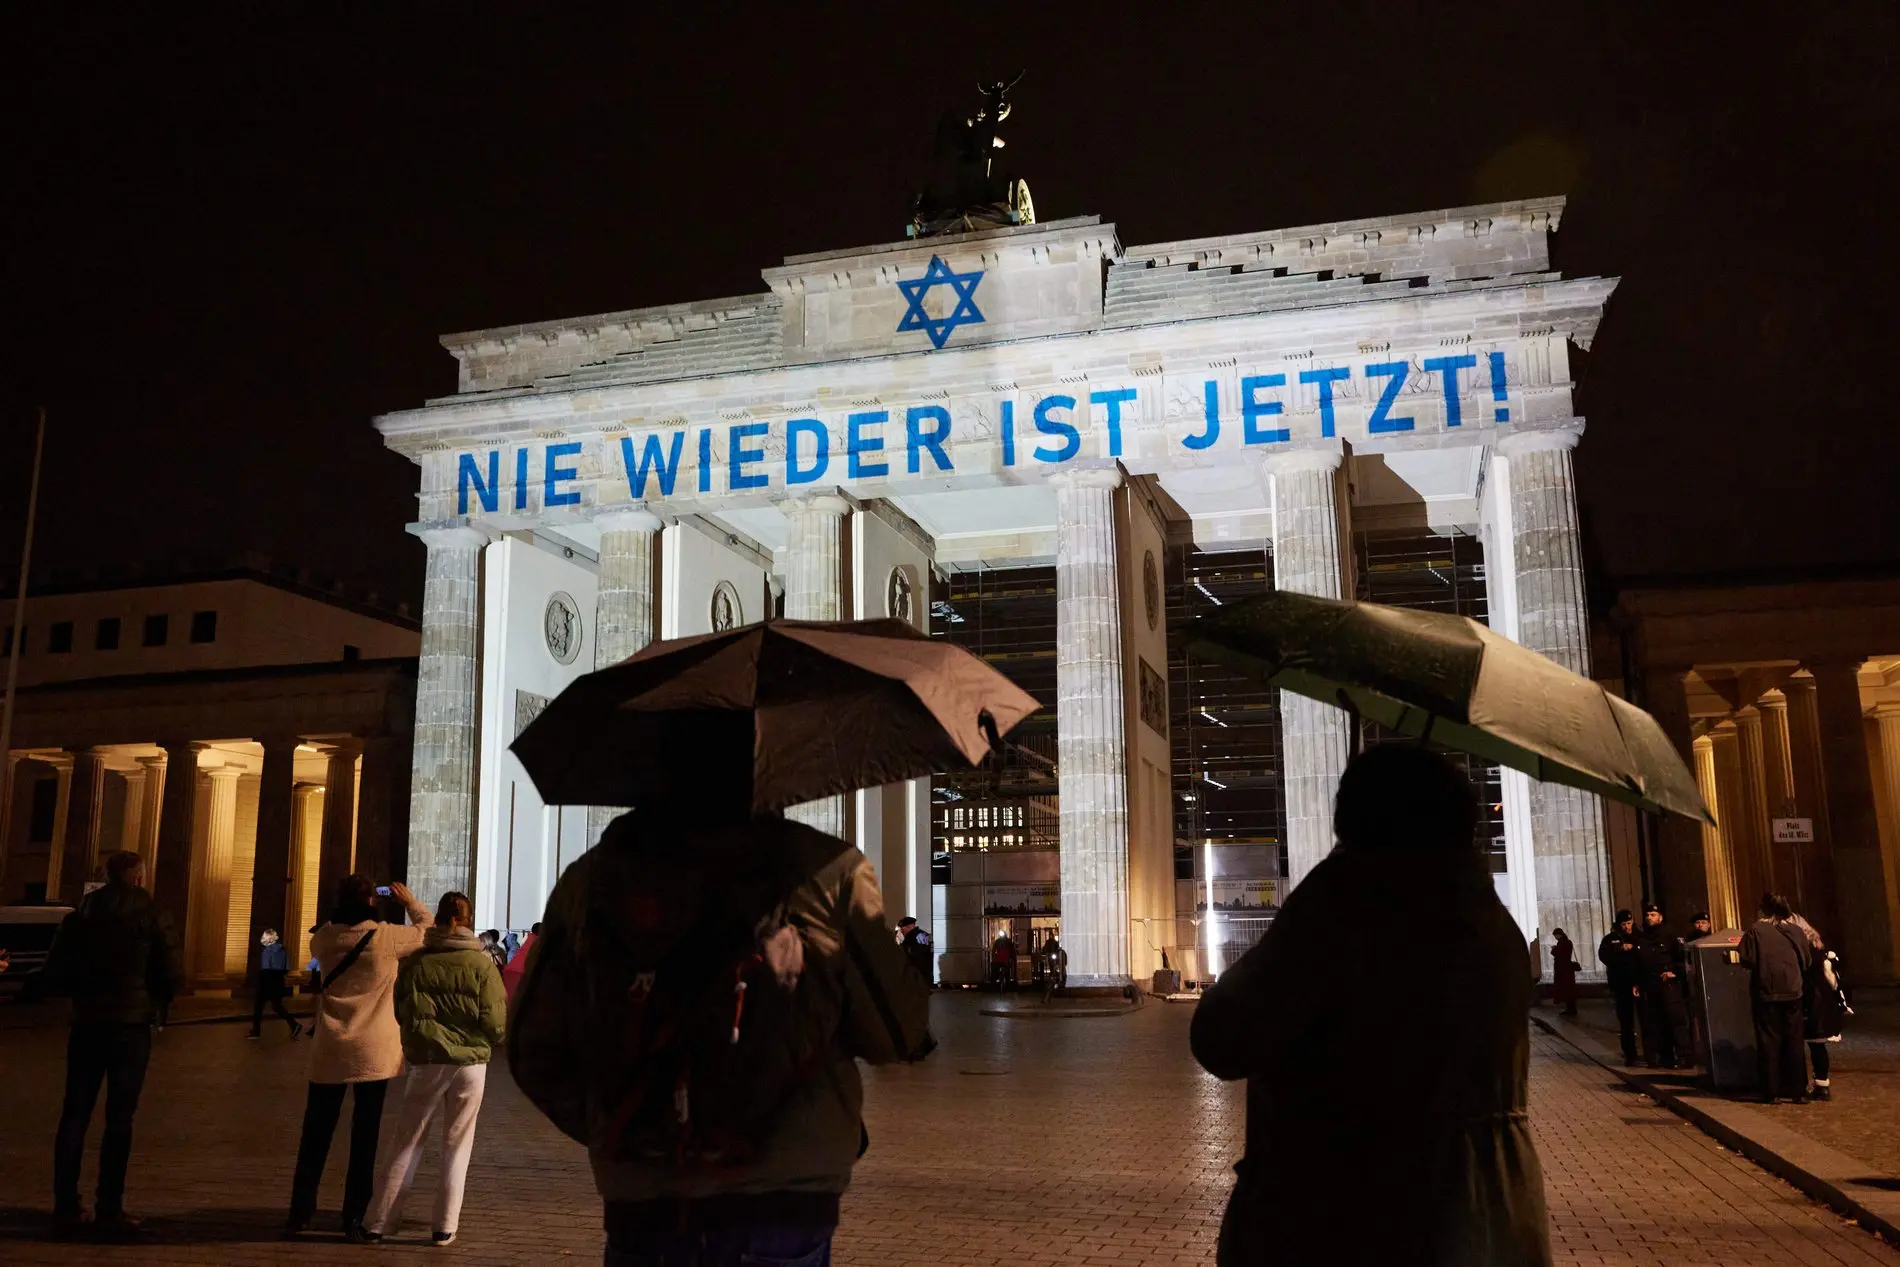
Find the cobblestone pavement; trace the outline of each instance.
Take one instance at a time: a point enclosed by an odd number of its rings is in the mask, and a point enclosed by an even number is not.
[[[1781,1104],[1773,1110],[1777,1120],[1813,1139],[1868,1164],[1872,1170],[1900,1179],[1900,1003],[1867,999],[1858,1003],[1840,1042],[1832,1045],[1831,1066],[1834,1099],[1803,1106]],[[1584,1000],[1578,1019],[1615,1051],[1618,1041],[1613,1009],[1607,1001]]]
[[[921,1067],[873,1071],[869,1078],[871,1148],[847,1202],[835,1259],[841,1264],[900,1263],[1011,1267],[1092,1262],[1208,1263],[1243,1126],[1241,1089],[1207,1079],[1185,1053],[1189,1006],[1154,1004],[1129,1017],[1051,1021],[982,1018],[972,997],[938,996],[940,1051]],[[278,1241],[301,1110],[301,1051],[276,1030],[252,1044],[235,1025],[175,1027],[160,1037],[138,1124],[130,1203],[150,1220],[150,1243],[129,1247],[79,1247],[42,1241],[52,1127],[57,1115],[64,1031],[44,1025],[0,1034],[0,1260],[8,1263],[359,1264],[382,1259],[504,1264],[599,1260],[598,1212],[580,1150],[543,1123],[499,1069],[491,1079],[459,1242],[447,1252],[421,1246],[427,1227],[409,1225],[398,1242],[375,1249],[329,1240],[291,1246]],[[1532,1118],[1544,1164],[1561,1264],[1900,1263],[1898,1254],[1627,1089],[1558,1040],[1535,1032]],[[324,1196],[338,1200],[344,1144],[337,1141]]]

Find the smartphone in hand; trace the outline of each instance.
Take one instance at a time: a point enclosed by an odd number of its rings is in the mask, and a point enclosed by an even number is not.
[[[375,887],[375,894],[380,897],[388,897],[392,896],[392,890],[390,886],[385,885]]]

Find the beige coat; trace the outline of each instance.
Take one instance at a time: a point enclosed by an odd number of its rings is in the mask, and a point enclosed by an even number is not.
[[[321,995],[312,1021],[314,1033],[309,1059],[308,1080],[320,1084],[353,1083],[391,1079],[401,1072],[403,1061],[400,1029],[394,1012],[394,991],[400,960],[422,947],[424,933],[433,921],[426,909],[415,903],[409,907],[410,926],[369,921],[349,925],[326,923],[312,936],[311,949],[326,979],[367,931],[376,933],[356,962]]]

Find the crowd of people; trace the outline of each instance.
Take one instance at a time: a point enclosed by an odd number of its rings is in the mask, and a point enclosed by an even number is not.
[[[1830,1045],[1839,1042],[1850,1011],[1838,955],[1826,946],[1819,932],[1779,894],[1764,894],[1759,903],[1758,920],[1740,938],[1739,960],[1749,973],[1759,1094],[1763,1102],[1829,1100],[1832,1096]],[[1613,929],[1599,942],[1598,953],[1616,1015],[1624,1064],[1678,1070],[1695,1066],[1699,1040],[1689,1006],[1690,946],[1713,933],[1709,915],[1698,911],[1683,935],[1668,932],[1663,911],[1653,903],[1644,905],[1640,927],[1629,909],[1617,910]],[[1553,931],[1553,1000],[1569,1016],[1576,1016],[1579,991],[1574,946],[1563,929]]]
[[[560,878],[544,918],[517,946],[496,930],[476,934],[470,898],[450,891],[430,911],[404,886],[344,876],[311,942],[317,998],[287,1232],[302,1237],[315,1227],[323,1171],[346,1097],[353,1113],[340,1223],[348,1240],[372,1244],[396,1233],[431,1126],[440,1121],[444,1164],[427,1223],[436,1245],[455,1241],[489,1062],[505,1044],[513,1081],[559,1129],[586,1146],[603,1208],[607,1264],[827,1262],[841,1196],[869,1142],[857,1064],[920,1060],[930,1052],[931,939],[913,917],[887,924],[872,863],[847,843],[778,816],[724,818],[700,803],[630,812]],[[1248,1080],[1246,1146],[1220,1235],[1217,1262],[1299,1261],[1548,1264],[1550,1249],[1540,1167],[1527,1122],[1528,1039],[1524,1020],[1535,988],[1515,922],[1498,899],[1475,835],[1478,808],[1465,773],[1423,748],[1385,744],[1352,758],[1341,780],[1334,817],[1339,846],[1290,894],[1271,930],[1207,989],[1191,1022],[1191,1052],[1217,1078]],[[65,1099],[55,1145],[55,1215],[65,1230],[132,1235],[123,1197],[132,1127],[159,1007],[183,982],[175,936],[145,890],[139,855],[122,853],[61,930],[47,974],[74,1001]],[[1751,974],[1763,1098],[1829,1095],[1827,1048],[1847,1011],[1836,958],[1784,900],[1769,894],[1739,951]],[[1681,1030],[1689,955],[1652,904],[1639,922],[1623,910],[1599,947],[1628,1060],[1674,1068],[1695,1049]],[[1441,915],[1418,933],[1413,949],[1438,967],[1437,989],[1397,994],[1338,990],[1337,981],[1376,978],[1385,947],[1357,930],[1398,925],[1424,902]],[[78,1185],[85,1137],[101,1085],[108,1100],[94,1221],[85,1226]],[[270,936],[262,947],[253,1037],[268,1002],[298,1035],[303,1024],[282,1009],[287,952]],[[1555,931],[1556,999],[1573,1010],[1578,992],[1575,945]],[[1038,948],[1052,979],[1066,971],[1066,955],[1052,937]],[[400,1078],[393,1140],[380,1149],[385,1099]],[[1385,1216],[1373,1227],[1357,1217],[1366,1191],[1379,1191]],[[406,923],[382,919],[382,896],[403,908]]]

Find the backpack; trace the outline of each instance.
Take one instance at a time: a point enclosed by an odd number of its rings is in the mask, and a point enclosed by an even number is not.
[[[744,1164],[770,1136],[788,1099],[827,1070],[842,1009],[813,963],[788,985],[767,962],[766,942],[792,929],[786,902],[804,877],[792,872],[787,851],[754,830],[684,848],[677,839],[645,841],[615,832],[597,849],[584,924],[575,930],[571,964],[592,1033],[580,1046],[590,1145],[619,1160],[668,1161],[677,1168],[701,1170]]]

